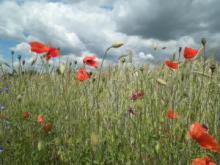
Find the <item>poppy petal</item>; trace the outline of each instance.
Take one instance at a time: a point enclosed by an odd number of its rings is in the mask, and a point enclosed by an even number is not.
[[[198,158],[197,158],[192,161],[192,165],[216,165],[216,163],[215,163],[212,161],[211,161],[209,156],[204,156],[206,157]]]
[[[58,48],[49,48],[49,50],[47,56],[48,59],[58,57],[60,54],[60,52]]]
[[[89,77],[90,79],[90,74],[87,72],[85,68],[80,68],[77,73],[76,78],[76,79],[80,81],[84,81],[88,79]]]
[[[169,109],[167,115],[168,119],[177,119],[177,114],[171,109]]]
[[[173,69],[178,69],[179,65],[178,67],[178,63],[170,60],[166,60],[168,61],[165,61],[165,65],[170,68]]]
[[[98,62],[94,59],[98,58],[94,55],[95,56],[86,56],[83,60],[84,63],[89,66],[96,68],[98,64]]]
[[[215,152],[220,150],[220,146],[215,138],[208,134],[207,129],[203,127],[203,125],[199,123],[195,123],[190,126],[190,130],[188,134],[189,134],[190,137],[198,142],[200,146],[211,151]]]
[[[47,46],[39,42],[31,42],[29,43],[31,47],[31,51],[39,54],[46,53],[48,52],[50,48]]]
[[[198,54],[198,50],[191,48],[186,47],[184,50],[184,58],[188,60],[193,58]]]

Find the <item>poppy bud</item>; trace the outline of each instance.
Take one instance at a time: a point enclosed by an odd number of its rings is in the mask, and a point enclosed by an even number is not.
[[[120,61],[122,64],[126,62],[126,59],[125,58],[121,58]]]
[[[184,81],[186,76],[187,75],[183,74],[181,76],[181,80]]]
[[[17,101],[20,102],[21,102],[22,98],[22,95],[19,94],[17,97]]]
[[[21,58],[21,55],[18,55],[18,59],[20,62]]]
[[[113,48],[118,48],[124,45],[124,43],[122,42],[116,41],[118,42],[114,42],[112,45]]]
[[[65,65],[61,64],[57,70],[57,73],[63,75],[65,71]]]
[[[92,79],[93,84],[96,80],[95,78],[92,78]]]
[[[179,53],[181,53],[182,49],[182,47],[179,47]]]
[[[11,50],[11,54],[14,55],[15,53],[15,51],[13,50]]]
[[[203,38],[201,40],[202,45],[205,46],[206,44],[206,40],[207,39]]]
[[[216,69],[216,65],[214,64],[213,63],[210,67],[212,74],[214,73]]]
[[[38,143],[37,147],[39,151],[43,150],[45,146],[45,145],[44,141],[40,140]]]
[[[140,70],[143,74],[144,68],[144,67],[140,67]]]
[[[23,60],[22,63],[23,67],[25,64],[25,60]]]

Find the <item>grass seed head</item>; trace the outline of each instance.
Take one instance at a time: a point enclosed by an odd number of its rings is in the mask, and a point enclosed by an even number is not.
[[[165,80],[158,78],[157,81],[160,85],[166,86],[167,84]]]

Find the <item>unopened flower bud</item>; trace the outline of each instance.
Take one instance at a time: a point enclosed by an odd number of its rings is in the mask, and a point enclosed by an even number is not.
[[[120,61],[122,64],[126,62],[126,59],[125,58],[121,58]]]
[[[182,47],[179,47],[179,53],[181,53],[182,49]]]
[[[207,39],[203,38],[201,40],[202,45],[205,46],[206,44],[206,40]]]
[[[124,43],[122,42],[117,41],[119,42],[114,42],[112,45],[113,48],[118,48],[124,45]]]
[[[210,67],[212,74],[214,73],[216,69],[216,65],[214,64],[213,63]]]
[[[21,58],[21,55],[18,55],[18,59],[20,62]]]
[[[22,63],[22,65],[25,65],[25,60],[23,60]]]

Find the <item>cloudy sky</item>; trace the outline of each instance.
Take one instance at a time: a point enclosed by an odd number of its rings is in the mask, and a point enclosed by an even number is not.
[[[209,45],[209,49],[214,51],[218,54],[219,50],[220,34],[220,23],[219,18],[220,12],[219,8],[220,4],[220,0],[186,0],[182,1],[172,0],[167,1],[163,0],[67,0],[0,0],[0,56],[6,60],[10,60],[10,49],[15,49],[16,53],[24,55],[24,58],[32,57],[28,43],[30,41],[40,41],[51,46],[61,48],[62,59],[69,58],[75,60],[80,60],[87,54],[95,54],[99,57],[102,56],[106,48],[110,46],[113,41],[123,41],[126,45],[120,49],[112,50],[108,59],[108,63],[116,62],[119,56],[128,52],[128,50],[132,50],[134,55],[134,59],[136,63],[142,63],[162,61],[172,56],[172,54],[178,52],[178,47],[190,46],[199,49],[200,45],[200,39],[204,36],[207,40]],[[168,47],[164,50],[160,48]],[[157,48],[156,52],[154,48]]]

